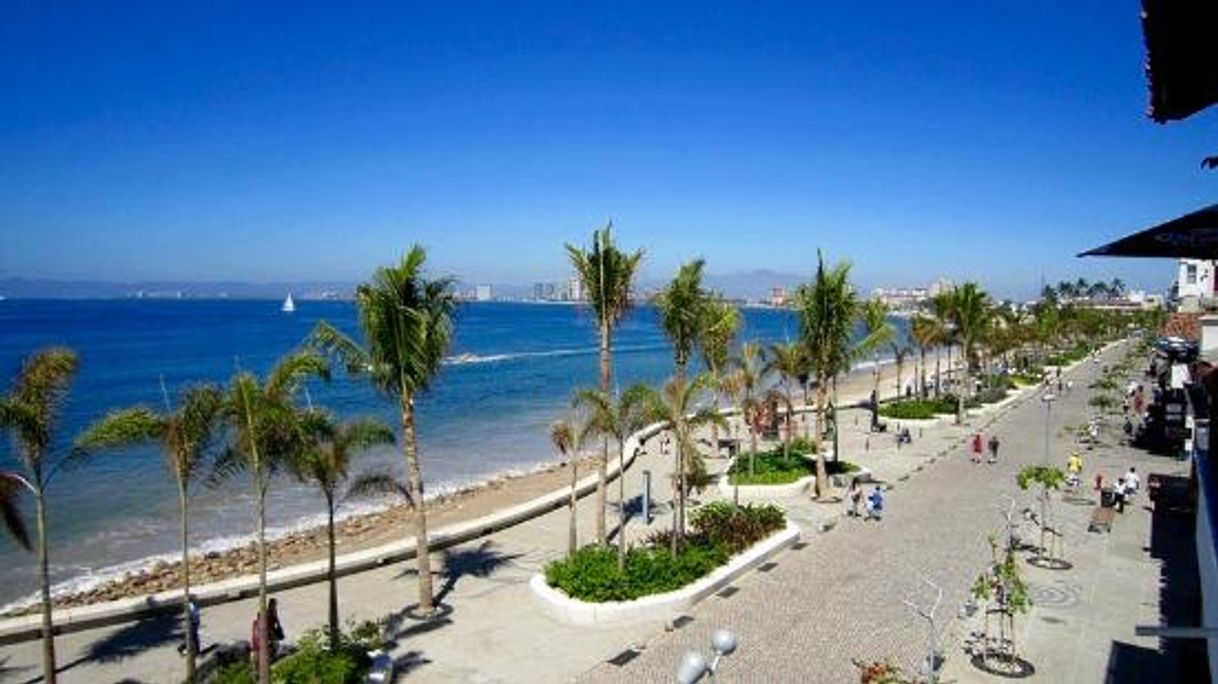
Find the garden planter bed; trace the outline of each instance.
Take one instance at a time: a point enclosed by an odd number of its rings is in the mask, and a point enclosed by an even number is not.
[[[539,572],[530,579],[530,586],[535,602],[544,613],[561,622],[578,625],[609,624],[670,620],[706,597],[718,591],[746,572],[767,560],[799,539],[800,529],[788,519],[784,528],[750,547],[707,575],[678,590],[652,595],[629,601],[588,602],[574,599],[547,584],[545,575]]]
[[[779,484],[744,484],[737,486],[730,483],[730,477],[725,473],[718,478],[716,486],[719,494],[722,498],[731,499],[737,495],[737,489],[741,501],[767,500],[777,498],[789,498],[801,495],[809,491],[816,485],[816,475],[812,474],[789,483]],[[857,470],[836,474],[848,479],[857,476],[866,482],[871,474],[869,470],[860,466]],[[825,455],[826,461],[832,458],[831,452]],[[830,481],[834,478],[835,474],[829,474]],[[810,461],[814,462],[813,458],[804,456]]]

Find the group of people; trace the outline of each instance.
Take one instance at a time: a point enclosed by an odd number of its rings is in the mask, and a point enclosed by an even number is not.
[[[866,520],[882,520],[885,501],[885,497],[881,484],[876,484],[874,488],[864,496],[863,488],[859,478],[855,477],[851,481],[848,496],[850,507],[846,514],[852,517],[862,517]]]
[[[277,599],[271,598],[268,603],[266,632],[268,641],[268,652],[272,661],[279,655],[281,645],[285,638],[285,632],[278,616]],[[201,644],[199,632],[201,624],[201,611],[197,598],[193,594],[188,596],[187,610],[189,618],[188,625],[187,641],[178,647],[179,653],[184,655],[192,644],[197,654],[203,651]],[[257,663],[260,641],[259,617],[256,615],[252,623],[250,637],[251,658]]]
[[[979,431],[973,434],[971,441],[971,459],[973,463],[982,463],[983,449],[987,454],[985,458],[986,463],[991,464],[997,463],[1000,445],[1000,441],[997,435],[991,435],[986,442],[983,433]]]

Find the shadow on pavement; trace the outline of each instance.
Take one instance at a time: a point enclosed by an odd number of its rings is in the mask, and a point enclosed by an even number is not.
[[[494,540],[486,540],[475,548],[464,549],[456,551],[446,550],[443,555],[442,584],[435,596],[436,602],[442,602],[453,590],[460,579],[469,575],[485,578],[524,554],[504,554],[494,549]]]
[[[1159,589],[1160,625],[1175,626],[1194,626],[1200,624],[1200,590],[1195,547],[1193,514],[1182,507],[1167,493],[1181,488],[1165,486],[1152,512],[1149,554],[1161,562]],[[1116,684],[1155,681],[1210,681],[1204,640],[1162,639],[1156,649],[1114,641],[1109,654],[1106,682]],[[1185,479],[1160,475],[1164,480]]]
[[[33,669],[33,666],[29,666],[9,667],[7,664],[11,658],[6,656],[5,658],[0,659],[0,682],[9,680],[11,678],[19,676],[24,672]]]
[[[423,657],[421,652],[412,650],[394,659],[394,669],[393,682],[398,682],[411,673],[425,665],[430,663],[431,661]]]
[[[55,672],[62,673],[82,664],[93,661],[105,663],[119,662],[135,656],[148,650],[184,641],[180,616],[176,613],[167,612],[129,624],[92,643],[81,657],[59,666]],[[29,684],[44,681],[40,674],[26,682]]]

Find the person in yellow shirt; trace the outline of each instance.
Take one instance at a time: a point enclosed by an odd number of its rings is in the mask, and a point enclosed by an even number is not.
[[[1083,459],[1080,453],[1076,450],[1071,453],[1067,460],[1068,484],[1071,489],[1077,489],[1081,482],[1081,475],[1083,468]]]

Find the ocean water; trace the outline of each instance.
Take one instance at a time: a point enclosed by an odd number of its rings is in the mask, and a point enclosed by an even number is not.
[[[59,422],[57,450],[62,454],[75,434],[110,410],[140,404],[162,409],[161,377],[174,397],[183,385],[200,382],[226,383],[238,368],[264,374],[282,355],[299,346],[318,320],[326,319],[351,334],[357,333],[353,303],[300,301],[294,314],[281,313],[278,301],[111,300],[78,301],[0,301],[0,381],[7,390],[26,355],[52,343],[71,346],[82,362]],[[512,303],[469,303],[459,309],[452,357],[418,405],[423,470],[431,493],[473,484],[505,472],[526,471],[557,459],[548,441],[547,426],[568,407],[574,388],[598,384],[597,335],[588,311],[578,306]],[[178,530],[176,492],[164,459],[154,447],[104,453],[79,468],[61,471],[49,487],[52,577],[60,590],[82,589],[155,558],[175,554]],[[192,508],[192,541],[204,549],[220,549],[246,541],[253,529],[253,497],[247,482],[234,480],[212,488],[197,483]],[[652,308],[640,306],[621,325],[615,339],[615,380],[620,388],[637,381],[659,383],[672,372],[672,356]],[[345,417],[371,414],[398,428],[394,399],[379,394],[363,381],[344,378],[339,370],[331,383],[311,382],[308,397]],[[280,533],[318,523],[324,510],[314,491],[283,477],[273,483],[268,500],[269,527]],[[36,589],[35,556],[0,538],[0,605],[28,598]],[[795,339],[798,324],[790,311],[745,310],[742,338],[771,342]],[[361,455],[354,470],[402,470],[402,458],[397,448],[383,448]],[[0,441],[0,467],[14,466],[10,444]]]

